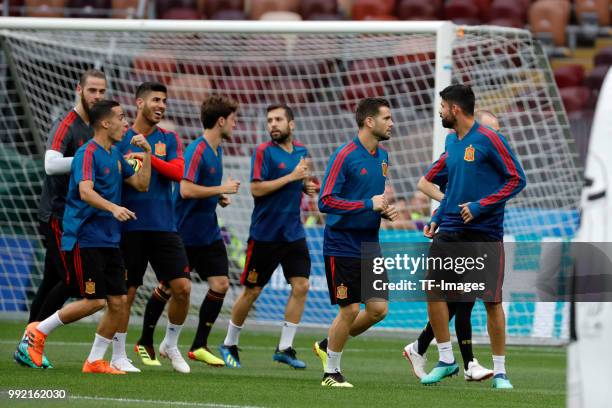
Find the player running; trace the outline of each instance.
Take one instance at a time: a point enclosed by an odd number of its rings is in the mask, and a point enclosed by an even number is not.
[[[300,207],[302,192],[312,196],[317,190],[316,183],[308,180],[309,174],[306,147],[292,138],[295,125],[293,111],[287,105],[272,105],[267,107],[267,127],[272,141],[258,145],[252,159],[251,174],[251,190],[255,203],[250,228],[246,263],[241,279],[244,289],[234,304],[225,341],[218,347],[226,365],[235,368],[241,367],[238,349],[240,332],[250,310],[277,267],[281,264],[286,281],[291,285],[291,292],[285,308],[285,320],[282,327],[280,340],[272,359],[298,369],[306,368],[306,364],[297,358],[293,342],[303,311],[309,287],[309,280],[311,263],[303,226],[300,219]]]
[[[71,175],[63,223],[62,250],[66,251],[67,262],[70,266],[71,283],[77,290],[82,299],[68,304],[43,321],[30,323],[26,329],[26,340],[20,344],[19,363],[32,367],[42,367],[45,341],[48,335],[60,326],[74,322],[92,314],[106,306],[106,310],[98,326],[93,346],[81,370],[85,373],[126,374],[114,368],[104,359],[104,355],[116,331],[127,306],[125,270],[119,247],[121,232],[120,223],[137,218],[135,213],[121,206],[122,180],[137,191],[146,191],[150,180],[150,163],[151,151],[142,134],[135,137],[130,141],[144,151],[142,169],[136,174],[114,144],[120,140],[128,125],[121,107],[116,101],[106,100],[95,103],[89,114],[95,137],[77,150],[71,165]]]
[[[503,136],[475,121],[473,116],[475,99],[472,89],[464,85],[451,85],[439,93],[442,99],[440,114],[443,126],[456,131],[447,137],[444,154],[448,177],[447,189],[438,210],[424,230],[425,237],[434,238],[428,256],[432,258],[451,256],[457,256],[457,247],[461,248],[460,254],[485,258],[484,274],[479,279],[486,289],[476,294],[484,301],[487,312],[487,324],[493,355],[494,373],[493,388],[512,388],[505,371],[505,317],[501,302],[501,294],[504,270],[503,235],[503,222],[505,203],[521,191],[526,185],[523,169]],[[438,344],[439,360],[435,368],[421,380],[421,384],[433,384],[459,371],[453,355],[448,326],[449,315],[447,303],[440,300],[440,293],[429,291],[428,314]],[[439,268],[428,270],[428,278],[436,281],[457,279],[459,274]],[[471,277],[462,275],[463,281]]]
[[[324,375],[321,385],[329,387],[354,387],[342,376],[340,364],[342,353],[349,336],[355,337],[383,319],[388,311],[387,292],[362,293],[362,270],[372,271],[373,257],[380,256],[379,235],[381,216],[395,221],[398,214],[393,206],[389,206],[383,194],[387,177],[389,162],[388,152],[379,146],[380,142],[390,140],[393,123],[389,102],[380,98],[367,98],[359,102],[356,113],[356,120],[359,130],[357,137],[343,145],[334,152],[327,167],[318,204],[320,211],[327,214],[323,250],[328,287],[331,303],[339,305],[338,313],[329,329],[328,338],[314,344],[315,354],[323,361]],[[375,247],[372,252],[362,253],[362,242]],[[360,303],[365,303],[365,309],[360,311]]]

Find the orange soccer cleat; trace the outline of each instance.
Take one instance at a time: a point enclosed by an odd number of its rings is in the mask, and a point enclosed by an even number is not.
[[[110,365],[108,361],[100,359],[93,362],[86,360],[83,366],[82,371],[84,373],[90,373],[111,374],[126,374],[125,371],[118,370],[114,368]]]
[[[27,350],[30,358],[36,366],[41,367],[42,365],[44,349],[45,342],[47,335],[46,335],[37,329],[39,322],[33,322],[27,325],[25,337],[27,338],[28,344]]]

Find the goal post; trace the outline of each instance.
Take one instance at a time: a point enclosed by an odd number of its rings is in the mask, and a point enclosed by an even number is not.
[[[224,144],[224,173],[242,181],[242,188],[230,207],[218,210],[230,258],[232,287],[223,309],[226,316],[240,287],[237,280],[242,268],[253,201],[248,192],[250,157],[256,145],[269,139],[265,129],[265,107],[270,103],[286,102],[296,111],[296,138],[308,146],[316,175],[320,180],[332,151],[357,134],[353,111],[359,99],[378,95],[391,101],[395,125],[391,140],[385,143],[391,157],[388,192],[411,218],[399,227],[383,227],[380,240],[397,242],[422,240],[416,229],[425,211],[415,200],[416,183],[431,162],[443,150],[446,133],[439,118],[440,90],[455,81],[470,84],[476,93],[477,107],[494,112],[501,119],[502,131],[524,165],[529,187],[507,205],[505,230],[512,240],[570,239],[578,225],[581,178],[565,112],[544,53],[528,31],[487,26],[465,27],[446,22],[372,22],[184,21],[0,18],[0,40],[3,44],[0,66],[0,102],[5,108],[0,137],[3,142],[0,154],[0,253],[4,256],[0,270],[1,311],[24,310],[42,272],[42,248],[36,232],[36,197],[42,182],[42,157],[34,147],[43,143],[53,119],[74,105],[76,80],[83,70],[93,67],[105,70],[109,81],[108,96],[121,102],[131,119],[135,116],[133,94],[140,81],[155,80],[165,83],[170,93],[164,126],[177,130],[185,145],[200,135],[199,106],[203,96],[214,91],[228,95],[239,101],[238,124],[233,138]],[[523,341],[563,341],[567,313],[562,305],[535,307],[530,293],[520,293],[507,305],[509,337]],[[321,327],[328,324],[336,311],[329,306],[321,249],[323,219],[316,209],[316,201],[303,199],[303,218],[312,259],[311,287],[303,322]],[[256,305],[251,319],[258,322],[280,322],[289,288],[278,270]],[[377,328],[420,331],[427,318],[423,303],[392,304],[389,316]],[[132,312],[141,315],[148,295],[157,282],[149,271]],[[474,334],[487,332],[483,310],[477,306],[474,315]],[[195,278],[192,305],[197,309],[205,292],[204,284]],[[528,268],[537,269],[539,253],[529,254]],[[550,325],[544,330],[534,329],[534,322]]]

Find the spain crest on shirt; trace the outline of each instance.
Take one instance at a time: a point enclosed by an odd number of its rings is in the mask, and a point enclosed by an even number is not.
[[[157,156],[166,156],[166,144],[161,141],[158,141],[154,146],[154,154]]]
[[[387,177],[388,165],[386,161],[383,161],[381,165],[382,167],[382,173],[384,177]]]
[[[91,279],[90,279],[86,282],[85,283],[85,294],[90,295],[96,294],[95,293],[95,282],[91,281]]]
[[[347,299],[348,295],[348,288],[344,285],[342,284],[336,288],[336,298],[340,300],[342,300]]]
[[[249,271],[247,276],[247,280],[249,283],[256,284],[257,282],[258,277],[258,273],[254,267],[253,269]]]
[[[474,148],[471,144],[465,149],[464,160],[469,162],[473,162],[475,158],[475,150]]]

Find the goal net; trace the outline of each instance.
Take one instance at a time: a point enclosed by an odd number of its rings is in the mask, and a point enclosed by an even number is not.
[[[230,258],[232,288],[223,309],[227,316],[238,290],[253,202],[248,189],[250,157],[256,145],[270,139],[265,130],[265,105],[280,102],[288,103],[296,112],[296,138],[308,147],[317,177],[321,180],[329,157],[337,147],[357,134],[353,111],[359,99],[370,96],[388,97],[392,105],[395,125],[392,139],[384,144],[391,154],[388,191],[406,216],[402,222],[381,230],[381,241],[422,241],[419,229],[429,208],[415,194],[417,181],[443,147],[444,133],[438,115],[438,92],[453,81],[471,84],[477,96],[477,108],[489,110],[500,118],[502,129],[526,170],[528,186],[507,208],[504,231],[512,240],[570,239],[577,227],[581,180],[567,120],[545,54],[527,31],[489,27],[458,27],[448,23],[397,23],[157,22],[75,20],[34,23],[30,20],[2,20],[0,67],[0,139],[0,256],[0,311],[25,310],[42,274],[43,251],[37,232],[36,208],[42,177],[42,147],[52,120],[75,104],[75,84],[80,72],[92,67],[103,69],[108,76],[109,96],[121,102],[131,118],[135,117],[134,90],[144,80],[157,80],[169,85],[169,99],[164,126],[176,130],[186,145],[202,133],[198,107],[204,95],[215,91],[239,100],[238,124],[233,139],[224,143],[224,173],[242,181],[242,188],[230,207],[218,210]],[[566,312],[564,303],[538,304],[532,294],[517,292],[507,306],[509,335],[521,341],[563,341]],[[329,305],[322,254],[323,219],[313,199],[303,199],[303,218],[312,259],[311,288],[302,322],[325,327],[336,312]],[[289,288],[278,270],[250,315],[252,322],[281,322]],[[389,317],[378,327],[419,331],[427,320],[424,303],[391,304]],[[157,280],[149,270],[132,312],[142,314],[146,300]],[[207,290],[193,274],[192,308],[197,308]],[[474,333],[486,333],[485,310],[479,304],[474,313]],[[528,255],[528,268],[538,269],[539,252]]]

